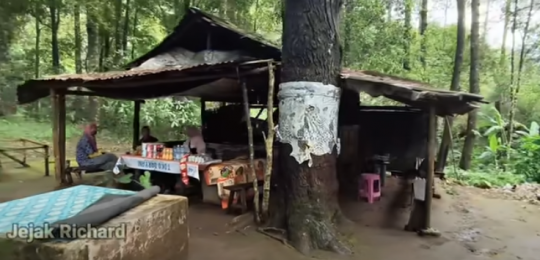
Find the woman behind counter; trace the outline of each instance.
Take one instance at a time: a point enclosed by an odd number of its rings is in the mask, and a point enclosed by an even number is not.
[[[191,154],[196,154],[201,155],[206,153],[206,143],[205,145],[204,139],[201,132],[198,128],[194,126],[189,126],[191,127],[187,127],[186,132],[188,139],[185,141],[184,146],[189,149]]]

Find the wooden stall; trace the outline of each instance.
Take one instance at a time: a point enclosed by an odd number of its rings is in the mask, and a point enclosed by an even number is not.
[[[140,108],[143,100],[174,95],[198,97],[203,101],[244,104],[276,104],[276,93],[269,91],[279,85],[281,52],[279,48],[258,36],[246,33],[229,23],[192,7],[173,32],[151,51],[128,65],[129,71],[82,75],[62,75],[40,80],[31,80],[18,87],[19,102],[25,104],[50,95],[53,99],[54,111],[54,151],[56,162],[65,161],[65,95],[94,95],[108,98],[132,100],[135,108],[133,126],[134,144],[138,136]],[[375,72],[344,69],[342,73],[342,102],[339,116],[341,137],[354,142],[342,142],[342,150],[353,157],[349,159],[340,158],[349,174],[341,177],[346,182],[357,183],[359,166],[354,163],[364,160],[358,149],[362,125],[367,125],[374,122],[357,122],[360,115],[358,93],[363,92],[375,97],[383,96],[424,112],[426,116],[426,154],[418,154],[429,162],[426,187],[433,183],[433,172],[434,150],[428,148],[434,146],[436,132],[436,116],[450,116],[467,113],[476,108],[484,99],[478,95],[430,88],[428,84]],[[256,169],[260,172],[259,161],[251,160],[260,157],[263,161],[273,157],[267,154],[257,155],[257,151],[270,144],[259,141],[252,131],[241,145],[243,158],[228,158],[223,162],[205,166],[200,180],[216,193],[218,201],[224,199],[226,191],[218,192],[220,180],[231,185],[231,179],[249,182],[254,179],[239,177],[247,169]],[[217,150],[232,146],[224,140],[210,141],[215,136],[207,135],[208,141]],[[55,173],[59,181],[65,181],[64,172],[65,165],[57,163]],[[429,226],[430,195],[425,200],[425,227]],[[214,60],[199,59],[190,61],[187,57],[222,57]],[[82,87],[84,91],[71,90],[73,86]],[[431,188],[426,188],[426,194],[431,194]],[[268,118],[277,119],[270,112]],[[243,122],[250,128],[252,124]],[[203,122],[203,132],[207,126]]]

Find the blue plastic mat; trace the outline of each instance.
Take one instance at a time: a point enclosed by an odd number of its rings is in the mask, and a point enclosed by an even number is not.
[[[130,195],[135,194],[135,192],[123,190],[84,185],[80,185],[74,187],[33,196],[3,203],[0,203],[0,234],[4,233],[11,232],[15,223],[20,227],[24,227],[31,223],[35,226],[42,226],[46,223],[50,223],[69,218],[79,213],[86,208],[100,199],[106,194],[125,195]]]

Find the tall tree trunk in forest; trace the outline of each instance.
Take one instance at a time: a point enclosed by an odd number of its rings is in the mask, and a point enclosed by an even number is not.
[[[514,9],[512,15],[512,26],[511,30],[512,34],[511,50],[510,57],[510,82],[508,92],[508,101],[512,102],[512,95],[514,91],[515,86],[516,62],[515,58],[516,52],[516,39],[517,35],[516,34],[517,29],[518,5],[518,0],[514,0]],[[508,129],[505,137],[507,148],[510,149],[510,145],[512,141],[512,135],[513,129]],[[514,111],[508,110],[509,126],[513,126],[513,117],[510,122],[510,118]],[[509,150],[506,154],[508,159],[510,155]]]
[[[420,22],[419,31],[422,38],[421,41],[421,53],[420,60],[422,67],[423,70],[422,75],[424,75],[424,79],[427,79],[425,73],[426,69],[427,47],[427,39],[425,34],[427,29],[428,24],[427,20],[427,16],[428,0],[422,0],[421,4],[420,17]]]
[[[98,69],[99,60],[98,47],[99,40],[98,31],[98,21],[96,16],[87,6],[86,15],[87,19],[86,23],[87,39],[87,52],[85,64],[86,64],[86,72],[96,72]],[[89,113],[86,118],[91,121],[97,119],[98,109],[98,101],[97,97],[89,96],[88,99],[89,109]]]
[[[411,0],[404,0],[404,13],[405,17],[404,22],[404,56],[405,56],[403,60],[403,69],[409,71],[411,70],[410,57],[411,46],[412,38],[412,19],[413,1]]]
[[[460,91],[460,81],[461,69],[463,61],[463,57],[465,46],[465,34],[466,36],[465,27],[465,0],[457,0],[457,11],[458,15],[457,28],[457,39],[452,78],[451,83],[450,90],[455,91]],[[453,121],[452,117],[447,117],[448,123],[445,120],[444,124],[444,128],[443,137],[440,146],[438,154],[436,169],[437,172],[442,172],[446,164],[447,159],[452,140],[451,139],[451,129]]]
[[[99,64],[98,62],[99,71],[105,72],[110,70],[111,62],[112,57],[114,60],[114,55],[111,56],[111,44],[114,39],[111,36],[111,34],[108,29],[104,25],[100,25],[99,28],[100,49],[99,54]],[[101,116],[101,111],[100,109],[101,103],[106,103],[107,100],[100,99],[96,99],[96,115],[94,121],[97,123],[99,123]]]
[[[74,7],[74,27],[75,49],[75,69],[77,74],[83,73],[82,72],[82,42],[80,14],[80,4],[76,1],[75,0]]]
[[[506,46],[508,35],[508,29],[510,21],[511,9],[511,0],[506,0],[505,5],[504,20],[503,35],[501,48],[500,52],[501,52],[500,61],[501,65],[504,61],[506,56]]]
[[[258,17],[256,14],[253,21],[253,29],[252,31],[256,33],[257,33],[258,25]],[[259,9],[259,0],[255,0],[255,8],[254,13],[257,14]]]
[[[60,66],[60,55],[59,50],[58,33],[60,20],[59,9],[59,0],[49,0],[48,4],[50,20],[51,28],[51,44],[52,62],[53,72],[56,74],[60,74],[61,69]]]
[[[80,6],[79,2],[75,1],[73,7],[74,25],[75,51],[74,55],[75,61],[75,70],[77,74],[81,74],[83,72],[82,55],[82,42],[81,27]],[[83,105],[83,96],[75,96],[73,100],[74,104],[78,104],[73,107],[77,119],[81,119],[86,117],[85,113],[86,109],[84,109],[85,105]]]
[[[122,33],[122,25],[121,21],[122,13],[122,0],[114,0],[114,18],[115,22],[114,29],[114,53],[113,58],[114,66],[121,66],[122,58],[122,44],[123,40]]]
[[[236,24],[238,24],[237,13],[237,1],[235,0],[228,0],[224,1],[224,5],[223,14],[225,18],[226,16],[228,20]]]
[[[34,77],[39,79],[40,75],[40,54],[41,30],[40,19],[36,15],[35,22],[35,29],[36,33],[35,38],[35,46],[34,65]]]
[[[516,37],[517,26],[518,8],[518,0],[514,0],[514,8],[512,16],[512,30],[511,28],[512,36],[511,50],[510,59],[510,94],[512,91],[512,86],[514,85],[515,81],[515,59]]]
[[[137,31],[138,20],[139,10],[137,5],[136,7],[135,5],[134,10],[135,8],[133,18],[131,35],[135,38],[139,35],[137,35],[138,29]],[[130,59],[133,60],[135,59],[136,42],[132,40],[131,45],[131,52]]]
[[[39,79],[40,75],[40,57],[41,53],[40,49],[41,37],[41,23],[39,14],[36,7],[35,20],[35,33],[36,31],[35,40],[35,45],[34,66],[34,77]],[[39,99],[36,103],[36,111],[38,115],[41,109],[41,102]]]
[[[111,41],[115,39],[111,39],[111,34],[108,29],[105,25],[100,25],[99,28],[99,37],[100,41],[98,46],[100,47],[99,50],[99,61],[98,65],[99,71],[104,72],[109,70],[110,62]]]
[[[354,1],[352,0],[345,0],[344,3],[344,7],[345,13],[343,16],[344,21],[345,20],[344,24],[344,28],[343,51],[343,66],[347,67],[351,65],[349,61],[351,60],[350,56],[352,32],[353,21],[351,17],[350,17],[353,12],[354,5]]]
[[[394,0],[386,0],[386,6],[387,18],[387,22],[391,22],[392,20],[393,3]]]
[[[505,0],[504,16],[503,35],[501,48],[500,51],[500,56],[499,65],[505,76],[508,71],[507,66],[506,47],[511,14],[511,0]],[[505,104],[508,99],[507,93],[508,87],[508,83],[506,77],[498,82],[499,94],[499,99],[497,103],[500,106],[496,106],[499,113],[504,114],[502,110],[503,104]]]
[[[472,0],[471,5],[471,18],[470,55],[471,59],[470,66],[470,76],[469,81],[470,89],[470,93],[479,94],[480,90],[479,83],[480,83],[479,76],[479,29],[479,8],[480,4],[479,0]],[[470,167],[474,144],[476,138],[474,132],[476,129],[477,111],[473,110],[468,115],[467,121],[466,136],[459,165],[461,169],[468,170]]]
[[[519,93],[521,81],[521,74],[523,69],[525,56],[525,44],[528,37],[529,29],[533,11],[534,5],[534,0],[531,0],[530,3],[526,21],[523,30],[521,42],[521,47],[519,60],[518,71],[517,79],[515,84],[511,84],[510,95],[510,99],[511,105],[509,113],[509,127],[507,139],[508,145],[506,146],[510,147],[512,143],[512,134],[514,131],[514,125],[515,111],[517,103],[517,96]],[[517,15],[517,9],[514,14],[515,18]],[[517,1],[516,4],[517,7]]]
[[[184,13],[185,15],[188,11],[189,13],[189,9],[191,6],[191,0],[184,0]]]
[[[131,2],[130,0],[126,0],[124,16],[124,21],[122,33],[122,52],[121,54],[124,59],[127,55],[127,49],[129,33],[130,12],[131,8]]]
[[[490,0],[486,0],[486,8],[483,27],[482,38],[482,42],[485,44],[487,44],[487,33],[489,29],[488,27],[489,23],[489,10],[491,2]]]
[[[338,145],[337,124],[340,90],[337,86],[340,80],[341,60],[340,42],[338,36],[339,14],[342,4],[341,0],[285,0],[285,15],[283,21],[283,63],[280,88],[278,95],[279,100],[280,172],[284,174],[279,174],[276,192],[270,197],[277,197],[276,202],[270,210],[272,215],[272,226],[285,229],[291,245],[306,255],[316,249],[325,249],[344,254],[351,254],[350,249],[340,241],[336,224],[343,219],[337,199],[338,187],[336,172],[336,149]]]

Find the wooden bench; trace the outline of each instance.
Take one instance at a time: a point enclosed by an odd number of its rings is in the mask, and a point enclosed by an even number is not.
[[[73,168],[70,164],[71,162],[70,160],[66,160],[66,167],[64,173],[66,179],[68,184],[73,184],[73,180],[72,173],[76,174],[79,180],[83,179],[82,178],[82,175],[88,173],[94,173],[104,171],[100,169],[93,166],[73,166]]]
[[[241,214],[245,213],[248,209],[247,196],[247,191],[253,188],[253,182],[248,182],[250,183],[245,183],[228,186],[222,188],[229,191],[228,205],[227,209],[227,213],[233,213],[235,209],[240,209]],[[263,181],[258,181],[257,185],[259,186],[263,185]],[[238,199],[234,204],[235,195],[239,194]],[[255,194],[256,196],[259,194]]]

